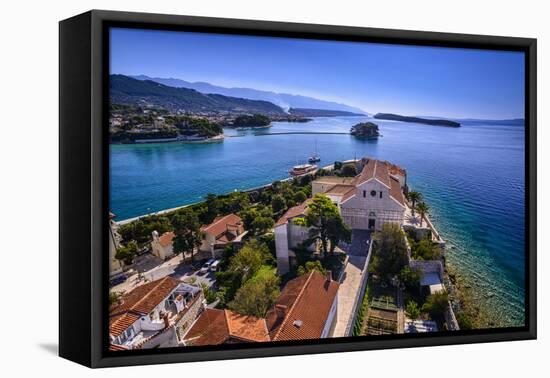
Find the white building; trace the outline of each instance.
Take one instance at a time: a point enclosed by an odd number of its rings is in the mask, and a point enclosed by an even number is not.
[[[276,223],[274,227],[278,274],[286,274],[290,269],[290,265],[294,262],[295,254],[292,250],[300,243],[306,240],[309,236],[309,229],[303,225],[303,221],[308,205],[308,200],[300,205],[290,208]],[[313,251],[316,246],[312,245],[308,248]]]
[[[109,322],[110,350],[139,349],[146,349],[160,347],[171,347],[178,346],[182,337],[204,308],[202,290],[195,286],[189,285],[171,277],[164,278],[139,286],[120,298],[119,303],[110,310]]]
[[[345,223],[352,229],[379,231],[385,223],[394,223],[403,225],[406,207],[403,189],[406,184],[406,172],[399,167],[388,162],[372,159],[363,159],[357,163],[357,167],[361,173],[353,178],[329,176],[321,177],[312,182],[312,194],[322,193],[332,200],[338,207]],[[297,222],[296,218],[303,218],[307,210],[307,201],[300,205],[289,209],[275,225],[275,233],[278,273],[283,274],[288,272],[295,256],[292,249],[309,237],[308,228],[303,226],[302,222]]]
[[[164,260],[173,256],[174,255],[173,248],[173,239],[175,235],[173,232],[165,232],[160,237],[157,231],[152,231],[152,240],[151,244],[152,250],[152,254]]]

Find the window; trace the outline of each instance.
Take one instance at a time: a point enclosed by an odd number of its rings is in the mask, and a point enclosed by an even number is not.
[[[383,194],[382,193],[384,192],[380,191],[380,198],[382,198]]]
[[[371,196],[374,197],[378,194],[377,193],[375,190],[372,190],[370,193]]]
[[[363,190],[363,196],[365,199],[366,195],[366,190]]]

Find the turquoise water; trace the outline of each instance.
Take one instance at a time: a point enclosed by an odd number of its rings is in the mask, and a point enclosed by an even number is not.
[[[110,207],[119,220],[199,201],[208,193],[221,193],[263,185],[286,177],[290,167],[304,161],[314,151],[316,141],[323,165],[355,157],[370,156],[391,161],[407,169],[409,185],[423,194],[431,209],[431,217],[446,241],[453,247],[447,250],[448,263],[466,276],[477,294],[477,300],[486,306],[501,325],[524,325],[524,191],[524,127],[475,124],[465,124],[461,129],[376,120],[383,137],[373,141],[360,141],[348,135],[285,135],[257,136],[267,131],[244,131],[226,130],[227,139],[222,143],[187,144],[111,145],[111,194]],[[278,122],[267,132],[302,131],[349,131],[350,126],[367,119],[363,117],[344,117],[340,118],[318,118],[306,124]]]

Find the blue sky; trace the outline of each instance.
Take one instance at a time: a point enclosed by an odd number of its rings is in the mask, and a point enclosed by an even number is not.
[[[189,81],[203,81],[226,87],[244,87],[310,96],[356,106],[368,112],[391,112],[408,115],[428,115],[463,118],[507,119],[524,117],[524,53],[482,50],[445,48],[262,37],[240,36],[130,29],[111,29],[111,73],[130,75],[142,74],[154,77],[177,78]]]

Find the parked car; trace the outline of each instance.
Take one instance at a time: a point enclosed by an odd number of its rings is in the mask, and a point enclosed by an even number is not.
[[[202,267],[200,270],[200,273],[207,273],[209,271],[210,267],[214,262],[216,260],[212,259],[209,259]]]
[[[215,272],[216,272],[221,262],[221,260],[219,259],[215,260],[210,266],[210,271]]]
[[[121,275],[115,277],[110,280],[110,287],[115,286],[124,282],[127,280],[127,276],[125,274],[121,274]]]

